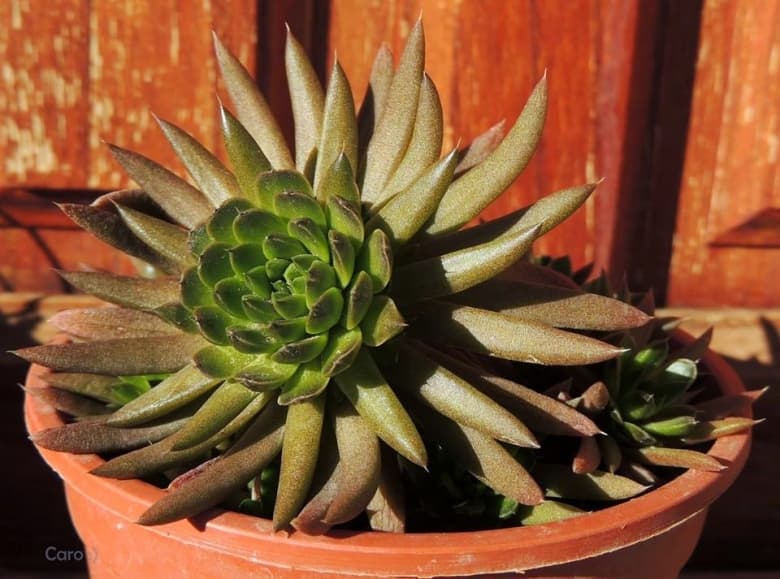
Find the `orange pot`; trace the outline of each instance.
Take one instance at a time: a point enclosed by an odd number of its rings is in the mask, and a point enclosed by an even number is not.
[[[87,472],[103,462],[97,455],[70,455],[39,448],[41,455],[63,479],[73,522],[85,545],[92,579],[173,577],[228,578],[399,576],[458,576],[524,573],[524,577],[676,577],[694,549],[703,526],[708,506],[732,484],[747,460],[750,444],[750,432],[719,438],[709,453],[730,466],[719,473],[690,471],[655,490],[621,504],[585,516],[540,526],[476,532],[397,535],[373,532],[335,532],[318,538],[297,533],[272,533],[270,521],[216,509],[200,517],[156,527],[134,525],[135,519],[165,492],[139,480],[119,481],[92,476]],[[57,411],[28,395],[25,405],[27,427],[31,433],[63,424]],[[716,377],[724,393],[731,394],[745,390],[736,373],[718,356],[709,352],[703,362]],[[47,370],[33,365],[27,380],[28,388],[45,387],[40,377]]]

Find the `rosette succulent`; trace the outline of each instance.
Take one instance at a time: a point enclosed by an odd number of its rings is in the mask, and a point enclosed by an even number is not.
[[[162,474],[173,480],[165,497],[141,517],[141,524],[157,524],[195,514],[239,495],[272,507],[274,526],[321,532],[368,510],[372,527],[396,531],[403,527],[395,475],[399,460],[426,467],[429,447],[447,448],[471,474],[500,493],[529,506],[543,501],[542,491],[506,446],[537,448],[536,431],[590,438],[599,431],[592,421],[570,407],[516,383],[491,376],[469,362],[464,352],[538,364],[582,365],[616,357],[623,349],[577,331],[604,332],[642,326],[649,316],[620,301],[549,283],[545,269],[524,260],[534,241],[574,212],[595,189],[592,184],[559,191],[499,220],[464,229],[527,165],[539,141],[546,110],[546,79],[541,79],[506,137],[498,124],[465,149],[441,153],[444,122],[436,89],[424,70],[424,35],[419,21],[412,30],[396,71],[387,48],[378,52],[368,92],[357,115],[344,70],[335,63],[325,92],[297,40],[287,35],[286,65],[295,123],[294,156],[250,75],[216,38],[216,55],[236,114],[221,106],[225,146],[232,171],[183,130],[161,119],[160,126],[191,176],[192,184],[138,153],[111,146],[114,156],[140,188],[107,194],[91,206],[65,205],[62,210],[93,234],[149,265],[147,277],[126,277],[98,272],[63,272],[70,284],[118,306],[66,312],[53,321],[73,337],[72,342],[24,349],[17,354],[55,370],[49,377],[59,409],[91,409],[72,413],[82,419],[36,437],[37,444],[73,452],[102,452],[114,456],[93,474],[127,479]],[[117,387],[141,383],[132,398],[115,396]]]

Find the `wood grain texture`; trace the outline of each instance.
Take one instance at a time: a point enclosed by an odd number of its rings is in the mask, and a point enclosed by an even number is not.
[[[332,0],[328,40],[350,78],[358,101],[363,96],[373,56],[383,41],[387,41],[397,59],[412,24],[422,13],[426,30],[426,68],[439,89],[445,116],[445,147],[469,141],[501,118],[513,123],[537,79],[548,69],[550,100],[545,136],[533,161],[509,191],[481,214],[485,220],[530,203],[551,191],[603,178],[607,178],[588,205],[538,244],[537,251],[550,254],[571,253],[578,265],[594,259],[600,266],[611,266],[618,277],[624,268],[626,256],[618,250],[623,243],[622,232],[629,229],[640,149],[647,122],[647,85],[651,81],[656,3],[584,0],[521,0],[509,3],[499,0],[444,2],[433,0],[394,0],[388,1]],[[355,23],[360,22],[361,35],[355,34]]]
[[[88,36],[87,3],[81,0],[9,0],[0,3],[0,161],[0,187],[15,184],[51,187],[82,187],[87,183],[87,122],[89,103],[87,97]]]
[[[669,305],[726,305],[764,307],[780,305],[780,291],[776,282],[780,273],[780,249],[716,247],[713,242],[763,210],[780,207],[780,106],[780,0],[737,0],[729,2],[708,0],[704,7],[690,125],[671,266],[669,292]]]

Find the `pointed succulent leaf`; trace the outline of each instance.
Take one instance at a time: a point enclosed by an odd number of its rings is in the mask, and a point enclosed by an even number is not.
[[[632,449],[632,456],[638,459],[639,462],[650,465],[681,468],[716,472],[727,468],[714,457],[701,452],[687,449],[669,448],[657,446],[650,446],[643,448]]]
[[[306,283],[305,302],[308,307],[312,307],[322,294],[335,286],[336,277],[334,269],[322,261],[315,261],[309,268],[306,274]]]
[[[443,119],[441,105],[438,93],[433,83],[427,74],[423,74],[413,132],[403,158],[386,186],[386,198],[390,199],[397,193],[405,189],[420,177],[423,172],[439,158],[441,152],[443,132]],[[455,155],[453,151],[453,170],[456,163]]]
[[[107,421],[108,426],[123,427],[129,427],[138,425],[171,413],[216,387],[219,380],[206,375],[193,365],[190,364],[168,377],[159,384],[142,395],[129,402],[112,414]]]
[[[665,437],[683,437],[693,433],[699,421],[692,415],[684,414],[682,415],[665,418],[660,418],[642,423],[642,428],[654,436]]]
[[[357,261],[359,268],[369,274],[372,280],[374,293],[379,293],[386,287],[389,282],[392,275],[393,261],[393,255],[390,240],[386,233],[380,229],[376,229],[369,234]]]
[[[333,268],[338,278],[339,285],[345,289],[352,279],[354,271],[356,258],[354,247],[348,238],[344,234],[331,229],[328,233],[328,243],[332,258]]]
[[[248,200],[241,198],[234,198],[227,200],[218,207],[206,225],[206,230],[211,239],[220,242],[233,244],[237,241],[234,230],[234,221],[244,212],[252,209],[253,205]]]
[[[432,436],[448,448],[452,450],[468,471],[479,480],[499,494],[510,498],[521,504],[532,505],[541,503],[544,497],[541,489],[524,467],[499,443],[489,436],[470,427],[461,425],[436,413],[420,413],[420,420],[430,431]]]
[[[181,300],[184,305],[190,308],[206,305],[210,305],[214,303],[213,296],[211,288],[204,283],[199,274],[197,268],[192,268],[184,272],[180,284],[181,296]]]
[[[250,402],[237,416],[210,438],[194,446],[183,450],[175,451],[171,449],[177,440],[175,435],[169,437],[156,443],[117,457],[91,471],[94,475],[123,479],[143,477],[175,468],[182,468],[190,466],[196,461],[201,460],[223,441],[246,429],[247,425],[255,418],[271,399],[271,394],[261,393]],[[237,445],[244,440],[243,436],[226,452],[229,453],[234,449],[238,450]]]
[[[331,195],[327,200],[328,221],[331,229],[338,231],[347,237],[353,244],[357,252],[363,244],[364,236],[364,226],[362,218],[359,212],[351,202],[337,195]]]
[[[236,376],[236,380],[250,388],[262,391],[275,388],[287,382],[294,374],[297,368],[297,364],[287,364],[274,361],[268,354],[257,354],[252,357],[252,362],[240,370]]]
[[[295,145],[296,167],[302,173],[312,151],[316,149],[320,142],[320,132],[323,125],[323,112],[325,99],[322,87],[314,69],[302,46],[291,33],[288,26],[285,50],[285,64],[295,127]]]
[[[15,350],[15,354],[30,362],[43,365],[57,371],[102,374],[118,376],[128,375],[154,374],[178,371],[188,363],[194,353],[207,343],[199,335],[185,334],[144,338],[130,338],[81,343],[74,343],[38,346]]]
[[[97,340],[177,335],[180,331],[154,315],[131,309],[116,307],[103,307],[99,308],[74,309],[63,311],[49,319],[49,323],[60,330],[75,336],[92,340]]]
[[[464,380],[419,351],[422,346],[418,344],[404,344],[401,349],[395,370],[393,383],[398,387],[412,393],[438,412],[461,425],[470,427],[498,440],[523,447],[539,447],[536,439],[524,424],[507,410]]]
[[[572,471],[577,474],[587,474],[595,471],[601,462],[601,455],[598,443],[594,437],[582,437],[579,442],[579,447],[574,457],[572,464]]]
[[[548,499],[537,505],[520,507],[514,519],[526,526],[545,524],[560,521],[587,514],[584,510],[568,504]]]
[[[199,188],[216,208],[229,199],[235,197],[241,197],[241,191],[237,181],[233,174],[225,168],[217,158],[189,134],[177,126],[162,119],[157,118],[158,123],[168,141]]]
[[[405,265],[399,268],[394,279],[393,295],[403,302],[413,302],[448,295],[466,290],[494,277],[512,265],[529,250],[537,236],[540,229],[538,225],[512,235],[503,236],[491,242]]]
[[[306,322],[306,331],[311,334],[317,334],[325,332],[337,324],[341,318],[344,305],[344,299],[341,292],[338,288],[333,287],[321,295],[311,307]]]
[[[496,279],[491,279],[464,292],[453,298],[460,303],[503,313],[511,317],[536,321],[557,327],[585,330],[601,330],[608,331],[632,328],[642,326],[651,319],[640,310],[624,302],[611,298],[555,286]]]
[[[304,245],[310,253],[325,262],[330,261],[330,255],[328,241],[322,228],[316,224],[313,220],[307,217],[301,217],[290,221],[288,225],[288,233]]]
[[[83,417],[86,419],[91,420],[106,414],[110,411],[104,404],[72,392],[49,387],[47,388],[27,388],[25,391],[28,395],[38,400],[44,404],[74,417],[79,418]]]
[[[256,183],[256,199],[262,209],[276,214],[275,206],[277,201],[276,198],[278,194],[286,192],[296,193],[310,197],[312,194],[311,187],[305,177],[296,171],[270,171],[260,175]],[[286,208],[289,204],[282,206]]]
[[[227,328],[227,334],[231,345],[240,352],[245,353],[268,353],[276,351],[281,345],[278,341],[270,337],[261,328],[247,327],[240,325]]]
[[[201,254],[198,267],[198,272],[203,282],[212,287],[222,280],[232,277],[236,272],[233,270],[230,257],[231,246],[224,243],[213,243],[207,247],[205,251]]]
[[[391,388],[387,383],[371,357],[365,350],[361,349],[351,366],[334,377],[341,391],[381,439],[400,454],[417,465],[425,466],[427,462],[427,454],[421,438],[413,422]]]
[[[342,372],[353,363],[360,350],[362,343],[362,335],[359,328],[348,330],[338,327],[331,330],[327,345],[322,353],[321,370],[327,376],[334,376]]]
[[[363,342],[368,346],[373,347],[380,346],[399,334],[407,326],[406,322],[392,299],[384,295],[375,297],[360,324]]]
[[[278,530],[288,525],[303,505],[313,478],[318,456],[324,415],[325,396],[316,396],[288,406],[281,460],[278,490],[273,516],[273,529]]]
[[[81,373],[73,373],[61,372],[59,373],[49,373],[42,377],[48,385],[58,389],[67,391],[104,402],[109,403],[113,401],[113,390],[120,380],[116,377]]]
[[[229,344],[229,340],[227,334],[227,328],[234,325],[238,321],[218,306],[201,306],[196,308],[193,312],[196,322],[201,333],[206,339],[215,344],[225,346]]]
[[[278,315],[272,303],[269,299],[261,297],[264,295],[270,296],[270,285],[267,281],[267,277],[264,270],[261,272],[250,272],[247,277],[251,275],[255,278],[260,278],[259,274],[262,273],[262,279],[265,279],[264,294],[258,291],[259,285],[253,279],[249,279],[249,283],[255,293],[261,293],[261,295],[247,295],[242,298],[242,302],[247,318],[255,322],[271,322],[277,319]]]
[[[274,211],[277,216],[287,219],[307,218],[319,226],[326,227],[326,218],[321,205],[318,201],[308,194],[295,191],[282,191],[274,194],[273,203]]]
[[[563,465],[539,464],[533,469],[533,475],[544,489],[546,497],[584,500],[611,501],[628,499],[644,492],[648,487],[622,476],[608,473],[597,470],[587,474],[576,474],[569,468]]]
[[[160,255],[177,265],[177,270],[182,270],[194,264],[194,260],[188,246],[188,235],[186,231],[176,225],[124,206],[116,205],[117,210],[122,220],[131,231],[148,246]]]
[[[241,242],[256,244],[260,244],[267,235],[274,234],[286,234],[286,227],[283,221],[271,213],[258,209],[246,211],[236,218],[233,224],[233,228],[235,236]]]
[[[288,343],[279,348],[271,357],[273,361],[285,364],[300,364],[312,361],[320,355],[328,344],[328,333],[323,333],[316,335],[312,335],[300,340]]]
[[[78,225],[89,232],[97,238],[129,255],[133,256],[159,268],[168,273],[180,271],[180,265],[178,261],[159,251],[157,247],[135,232],[132,227],[128,226],[121,216],[106,210],[87,205],[66,203],[58,205],[61,210]]]
[[[598,441],[600,454],[601,456],[603,465],[607,472],[614,473],[620,468],[623,461],[621,448],[617,441],[611,436],[599,436],[596,440]]]
[[[391,455],[388,447],[383,447],[381,451],[382,461],[379,485],[375,494],[367,506],[366,511],[371,529],[376,531],[402,533],[405,527],[405,510],[402,484],[395,457]]]
[[[595,363],[616,357],[624,350],[592,338],[556,329],[538,322],[521,320],[485,310],[436,302],[427,305],[422,319],[418,319],[417,328],[434,340],[468,350],[510,360],[547,365],[578,365]],[[552,350],[549,344],[556,344]]]
[[[459,162],[455,169],[456,178],[470,169],[478,165],[490,155],[500,143],[504,137],[506,121],[503,120],[492,126],[483,133],[478,136],[464,149],[459,152]]]
[[[263,266],[267,261],[261,244],[249,243],[242,243],[235,246],[229,250],[230,260],[231,266],[234,271],[246,275],[255,270],[264,272],[264,268],[258,266]],[[264,295],[266,292],[260,292]]]
[[[206,440],[230,423],[258,394],[237,383],[228,381],[217,388],[195,414],[176,434],[175,443],[171,449],[175,451],[189,448]]]
[[[50,428],[33,434],[29,437],[38,446],[51,450],[77,454],[108,453],[131,450],[135,448],[146,446],[158,441],[178,431],[186,422],[188,418],[181,418],[151,426],[125,429],[106,426],[102,420],[93,420],[66,424],[60,427]]]
[[[724,419],[701,422],[687,435],[681,440],[686,444],[697,444],[725,436],[742,432],[761,422],[761,420],[754,420],[750,418],[740,417],[729,417]]]
[[[240,447],[236,444],[232,453],[220,457],[198,471],[197,475],[189,477],[143,513],[137,522],[142,525],[158,525],[194,515],[220,503],[234,491],[245,485],[278,455],[282,442],[284,430],[284,413],[274,405],[269,405],[239,442],[251,435],[252,443],[245,443]]]
[[[398,246],[406,243],[417,233],[433,214],[441,198],[452,179],[454,166],[456,161],[456,150],[433,165],[405,188],[388,200],[368,222],[366,226],[369,231],[379,227],[387,233],[394,245]]]
[[[372,205],[382,201],[387,182],[400,163],[413,133],[421,82],[423,78],[425,44],[422,23],[418,21],[410,33],[397,70],[391,82],[385,106],[368,145],[362,191],[363,201]]]
[[[264,327],[264,331],[270,336],[284,343],[292,342],[300,339],[304,337],[306,333],[306,317],[301,317],[288,320],[274,320]]]
[[[384,109],[394,73],[393,68],[393,57],[387,45],[383,44],[377,52],[370,74],[368,86],[358,116],[359,140],[361,167],[365,165],[366,149]]]
[[[250,198],[254,195],[256,179],[260,173],[271,170],[271,165],[254,139],[239,121],[219,102],[223,138],[233,172],[244,197]]]
[[[166,278],[150,279],[120,276],[99,272],[58,272],[70,284],[84,292],[118,305],[143,310],[151,310],[169,303],[178,301],[178,284],[173,278]]]
[[[367,313],[373,300],[373,292],[374,284],[369,274],[364,271],[360,271],[355,277],[347,295],[347,299],[344,314],[344,324],[347,330],[351,330],[355,328],[360,324]]]
[[[237,278],[231,278],[220,281],[214,286],[214,294],[217,304],[225,310],[232,316],[239,317],[245,317],[245,312],[243,306],[243,296],[249,294],[251,291],[249,287]]]
[[[283,295],[276,293],[271,296],[271,301],[277,313],[284,319],[291,319],[300,317],[306,314],[308,310],[305,296],[299,295]]]
[[[524,169],[530,160],[540,139],[547,108],[547,88],[546,77],[543,77],[535,87],[524,108],[514,125],[500,145],[481,163],[456,180],[446,192],[438,209],[426,231],[428,234],[435,235],[458,229],[477,215],[510,185]]]
[[[357,167],[358,137],[354,103],[349,83],[339,63],[335,62],[333,66],[325,98],[322,130],[319,143],[314,184],[317,191],[321,179],[320,175],[325,174],[342,152],[353,169]]]
[[[354,172],[346,153],[341,152],[329,168],[325,169],[318,182],[315,190],[317,199],[322,202],[326,202],[331,196],[339,196],[357,207],[360,202],[360,195],[357,185],[355,181]]]
[[[193,360],[196,367],[207,376],[214,378],[229,378],[233,376],[252,361],[254,357],[237,351],[232,348],[209,345],[201,349],[194,355]]]
[[[201,192],[162,166],[139,154],[113,145],[109,145],[112,154],[129,175],[165,212],[168,216],[187,228],[192,229],[204,222],[210,217],[214,207]]]
[[[255,82],[240,62],[223,44],[215,33],[214,40],[216,57],[222,73],[226,88],[236,109],[238,119],[254,139],[275,169],[289,169],[294,167],[294,163],[282,133],[264,98],[258,89]]]
[[[327,386],[330,378],[322,372],[319,362],[314,359],[305,363],[301,364],[291,378],[282,386],[278,401],[279,405],[286,405],[295,404],[304,400],[320,395]]]
[[[593,436],[601,431],[593,421],[570,406],[555,399],[502,377],[495,376],[483,369],[463,362],[429,348],[428,353],[449,369],[465,379],[473,386],[511,411],[535,432],[566,436]]]

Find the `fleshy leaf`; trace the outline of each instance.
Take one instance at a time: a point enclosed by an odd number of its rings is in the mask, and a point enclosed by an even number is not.
[[[102,374],[118,376],[125,375],[157,374],[177,371],[186,365],[194,353],[207,343],[199,335],[181,334],[174,336],[120,339],[91,342],[37,346],[16,350],[15,354],[30,362],[46,366],[57,371]]]
[[[343,371],[351,365],[358,353],[362,344],[362,335],[360,329],[347,330],[338,327],[331,330],[328,342],[328,344],[322,354],[322,372],[327,376],[334,376]]]
[[[648,487],[622,476],[608,473],[597,470],[587,474],[576,474],[569,468],[562,465],[538,464],[533,471],[533,475],[544,489],[546,497],[584,500],[611,501],[628,499],[644,492]]]
[[[360,324],[364,342],[367,346],[374,347],[380,346],[399,334],[407,325],[403,317],[392,299],[384,295],[379,295],[373,299],[369,308]]]
[[[387,233],[394,245],[399,246],[405,244],[417,233],[433,214],[441,198],[452,179],[454,166],[456,161],[456,152],[454,151],[438,162],[434,164],[426,171],[404,189],[389,199],[369,221],[366,226],[369,231],[375,228],[381,228]]]
[[[626,303],[607,297],[559,287],[497,279],[491,279],[456,296],[454,300],[464,304],[496,311],[513,317],[541,322],[551,326],[583,330],[604,330],[608,331],[638,327],[648,322],[651,318],[638,309]]]
[[[156,218],[130,208],[117,205],[117,210],[121,218],[127,226],[135,235],[156,252],[177,265],[177,272],[194,264],[194,260],[188,246],[188,234],[185,230],[170,223]]]
[[[375,57],[370,74],[369,83],[358,115],[359,141],[361,160],[360,166],[365,167],[366,149],[384,109],[394,73],[393,68],[393,57],[386,44],[382,44]]]
[[[721,437],[742,432],[761,422],[761,420],[755,420],[743,417],[729,417],[718,420],[714,420],[700,423],[692,431],[681,440],[686,444],[698,444],[705,441],[714,440]]]
[[[121,276],[100,272],[58,272],[70,284],[82,291],[115,304],[141,310],[151,310],[169,303],[179,301],[179,285],[177,281],[171,278],[146,279],[142,278]]]
[[[173,411],[178,409],[216,387],[220,381],[204,374],[193,365],[188,365],[164,380],[155,387],[126,404],[112,414],[107,421],[108,426],[129,427],[141,424],[168,414]]]
[[[538,444],[534,436],[523,423],[500,405],[455,374],[424,355],[421,344],[403,344],[399,354],[398,362],[394,366],[393,383],[399,388],[413,393],[421,400],[441,414],[463,426],[467,426],[484,433],[493,438],[519,446],[537,448]]]
[[[578,365],[595,363],[616,357],[624,350],[592,338],[550,327],[538,322],[521,320],[485,310],[436,302],[426,305],[424,315],[418,319],[415,328],[437,341],[472,351],[510,360],[547,365]]]
[[[168,170],[144,156],[113,145],[109,145],[112,154],[130,176],[165,212],[168,216],[189,229],[193,229],[208,219],[213,211],[213,206],[202,193]]]
[[[356,257],[354,247],[348,238],[344,234],[331,229],[328,233],[328,242],[332,259],[333,267],[338,278],[339,285],[343,288],[346,288],[352,278],[354,272]]]
[[[290,169],[294,167],[294,163],[282,133],[271,111],[253,79],[234,55],[230,53],[217,36],[214,34],[215,53],[220,67],[226,88],[237,111],[237,116],[241,123],[258,144],[265,155],[275,169]]]
[[[169,122],[158,118],[157,121],[167,139],[199,188],[216,208],[231,198],[242,196],[241,190],[233,174],[225,168],[217,158],[195,139],[185,131]]]
[[[295,128],[295,146],[296,166],[299,172],[303,172],[310,155],[316,149],[320,142],[320,132],[323,125],[324,93],[317,75],[302,46],[291,33],[288,26],[285,50],[285,63]]]
[[[59,312],[48,321],[55,327],[72,335],[92,340],[103,339],[141,338],[154,336],[177,335],[180,331],[154,315],[135,310],[117,307],[102,307],[98,308],[75,309]]]
[[[432,436],[451,449],[471,474],[498,493],[526,505],[533,505],[541,503],[543,499],[542,491],[523,466],[499,443],[489,436],[477,430],[459,424],[436,413],[426,412],[420,414],[420,419],[428,428]]]
[[[257,176],[261,173],[271,170],[271,165],[254,139],[239,121],[219,102],[223,137],[227,152],[231,162],[232,169],[244,197],[251,198],[254,194]]]
[[[57,206],[78,225],[99,239],[129,255],[138,258],[159,268],[168,273],[179,272],[179,263],[164,253],[160,253],[155,246],[148,243],[144,238],[137,235],[132,228],[127,226],[121,217],[110,211],[87,205],[63,203]]]
[[[687,449],[681,449],[650,446],[643,448],[637,448],[632,451],[633,455],[642,463],[657,466],[661,466],[717,472],[727,467],[716,458],[704,453]]]
[[[396,458],[386,446],[381,449],[382,463],[379,485],[375,494],[366,508],[366,512],[371,529],[377,531],[403,533],[405,526],[405,508],[401,478],[398,470]]]
[[[369,274],[373,283],[373,289],[374,293],[379,293],[386,287],[389,282],[392,275],[393,263],[393,256],[390,241],[386,233],[380,229],[376,229],[370,233],[358,258],[358,268]]]
[[[362,348],[351,366],[334,377],[340,389],[362,417],[366,420],[376,434],[386,443],[400,454],[412,462],[425,467],[427,460],[427,454],[421,438],[412,420],[376,366],[370,355]]]
[[[342,316],[342,311],[344,307],[344,300],[341,291],[337,288],[333,287],[322,294],[311,307],[306,322],[306,331],[311,334],[316,334],[327,331],[338,323]]]
[[[330,254],[328,242],[323,229],[319,226],[310,218],[304,217],[291,220],[288,225],[288,233],[302,243],[310,253],[324,262],[330,261]]]
[[[318,456],[324,414],[325,396],[317,396],[288,406],[282,451],[278,490],[273,516],[274,530],[278,530],[288,525],[298,512],[304,502],[313,478]]]
[[[445,194],[426,232],[431,235],[440,234],[457,229],[466,224],[509,187],[526,166],[530,160],[540,139],[547,109],[547,77],[543,77],[535,87],[517,121],[500,145],[483,161],[454,182]]]
[[[142,514],[137,523],[143,525],[158,525],[194,515],[220,503],[234,491],[246,484],[273,460],[281,448],[284,429],[284,412],[275,405],[269,405],[234,446],[231,452],[209,463],[194,476],[177,485],[175,491],[170,492]]]
[[[383,196],[387,199],[391,198],[397,193],[405,189],[420,177],[423,172],[439,158],[441,152],[443,132],[443,120],[441,104],[438,93],[435,86],[427,74],[423,74],[413,132],[403,158],[390,179],[386,187],[386,191]],[[453,171],[455,163],[455,155],[453,151]],[[442,195],[446,185],[442,189]]]
[[[373,205],[381,200],[387,182],[400,163],[413,133],[421,83],[424,71],[425,43],[422,22],[418,21],[410,33],[397,70],[391,82],[385,106],[368,145],[362,191],[363,201]]]
[[[319,144],[315,174],[314,187],[316,191],[322,176],[334,163],[341,153],[345,155],[353,170],[357,167],[358,153],[358,138],[354,103],[349,83],[339,63],[334,62],[325,98],[322,131]]]
[[[535,226],[512,235],[502,236],[494,241],[435,257],[412,263],[399,267],[394,278],[393,295],[403,302],[413,302],[448,295],[466,290],[494,277],[512,265],[530,249],[540,230],[540,226]]]
[[[587,512],[568,504],[551,500],[547,500],[537,505],[520,507],[515,517],[516,520],[526,526],[545,524],[560,521],[587,514]]]
[[[285,364],[300,364],[312,361],[319,356],[328,344],[328,333],[323,333],[316,335],[312,335],[298,341],[288,343],[280,347],[271,357],[272,361]]]
[[[217,388],[195,414],[179,431],[176,436],[176,441],[171,450],[175,451],[191,447],[208,439],[232,421],[258,394],[237,383],[228,381]]]
[[[360,271],[355,277],[347,295],[347,299],[344,314],[344,324],[347,330],[351,330],[359,325],[368,311],[373,299],[373,282],[369,274],[364,271]]]
[[[346,236],[353,244],[356,251],[360,249],[363,244],[365,231],[363,221],[358,209],[349,201],[338,195],[330,195],[327,200],[328,220],[330,227]]]
[[[327,386],[330,378],[322,372],[318,361],[313,360],[299,366],[295,373],[282,387],[278,400],[279,405],[286,405],[295,404],[304,400],[320,395]]]
[[[582,437],[579,442],[579,447],[572,463],[572,471],[577,474],[587,474],[596,470],[601,462],[601,456],[597,440],[591,437]]]
[[[317,199],[322,202],[326,202],[331,196],[339,196],[356,206],[360,204],[360,196],[354,176],[354,171],[345,153],[341,152],[336,158],[332,165],[326,169],[324,173],[320,178],[317,186],[315,190]]]
[[[483,133],[476,137],[465,149],[459,152],[459,162],[455,169],[455,175],[459,176],[474,167],[478,165],[490,155],[500,143],[504,137],[506,121],[503,120],[492,126]]]

